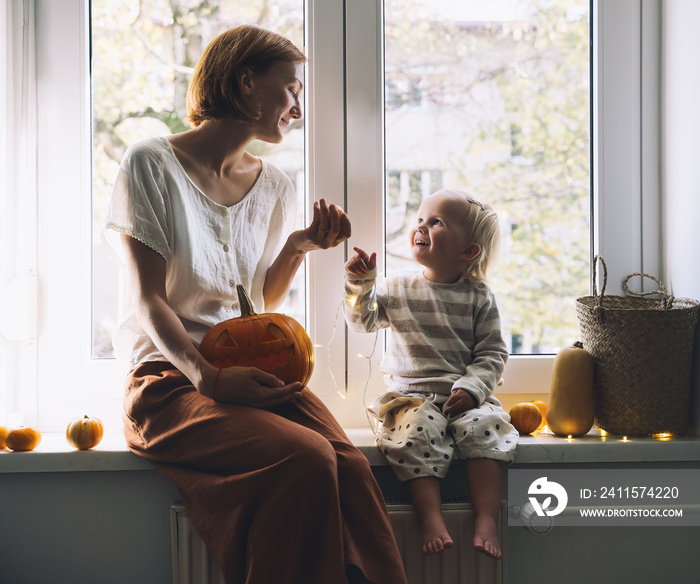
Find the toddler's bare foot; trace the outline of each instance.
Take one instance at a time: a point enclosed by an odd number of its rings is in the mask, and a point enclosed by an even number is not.
[[[492,517],[487,515],[481,517],[477,516],[475,523],[475,533],[473,541],[474,548],[479,552],[483,553],[488,556],[498,560],[502,557],[502,553],[500,547],[497,530],[497,525],[496,520]]]
[[[421,524],[423,536],[423,544],[422,551],[427,556],[440,553],[453,546],[453,541],[448,532],[441,513],[434,513],[421,518]]]

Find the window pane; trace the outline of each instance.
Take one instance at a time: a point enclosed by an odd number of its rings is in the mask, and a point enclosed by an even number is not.
[[[502,241],[500,258],[490,284],[500,299],[505,337],[513,353],[551,353],[579,338],[573,300],[588,293],[590,232],[589,129],[589,11],[588,0],[385,0],[385,79],[387,195],[386,200],[386,271],[416,269],[408,251],[408,231],[422,198],[443,187],[460,188],[492,204],[501,217]]]
[[[91,15],[93,122],[93,152],[92,169],[93,191],[93,358],[112,358],[111,335],[117,323],[118,270],[116,262],[109,258],[100,238],[112,188],[124,151],[131,143],[148,137],[180,132],[188,129],[185,100],[187,88],[196,61],[208,42],[221,32],[238,24],[257,24],[285,35],[299,47],[303,47],[303,0],[221,0],[217,1],[185,0],[91,0]],[[289,175],[297,190],[300,222],[304,211],[304,136],[303,121],[290,126],[285,140],[277,146],[255,142],[248,150],[273,162]],[[305,273],[300,269],[287,301],[281,310],[305,323]]]

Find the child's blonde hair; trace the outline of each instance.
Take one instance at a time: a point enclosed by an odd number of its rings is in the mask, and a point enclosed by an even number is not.
[[[500,249],[500,229],[499,218],[492,206],[473,197],[464,191],[447,187],[440,192],[462,199],[468,202],[466,215],[464,217],[464,227],[470,241],[480,245],[480,251],[473,259],[469,261],[465,269],[465,273],[485,282],[490,270],[494,265]]]

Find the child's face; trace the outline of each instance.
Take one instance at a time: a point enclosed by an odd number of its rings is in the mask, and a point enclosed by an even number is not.
[[[467,261],[473,257],[475,245],[477,254],[480,246],[469,241],[464,224],[469,204],[466,200],[439,192],[428,197],[421,203],[416,224],[410,232],[410,239],[412,258],[427,269],[423,273],[430,280],[438,282],[456,282],[462,275]]]

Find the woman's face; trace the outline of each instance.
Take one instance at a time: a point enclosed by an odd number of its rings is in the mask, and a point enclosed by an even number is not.
[[[253,96],[262,113],[261,117],[255,124],[257,138],[269,143],[278,143],[282,141],[285,130],[293,120],[302,118],[301,101],[304,71],[303,64],[286,61],[276,61],[265,74],[255,74],[255,91]]]

